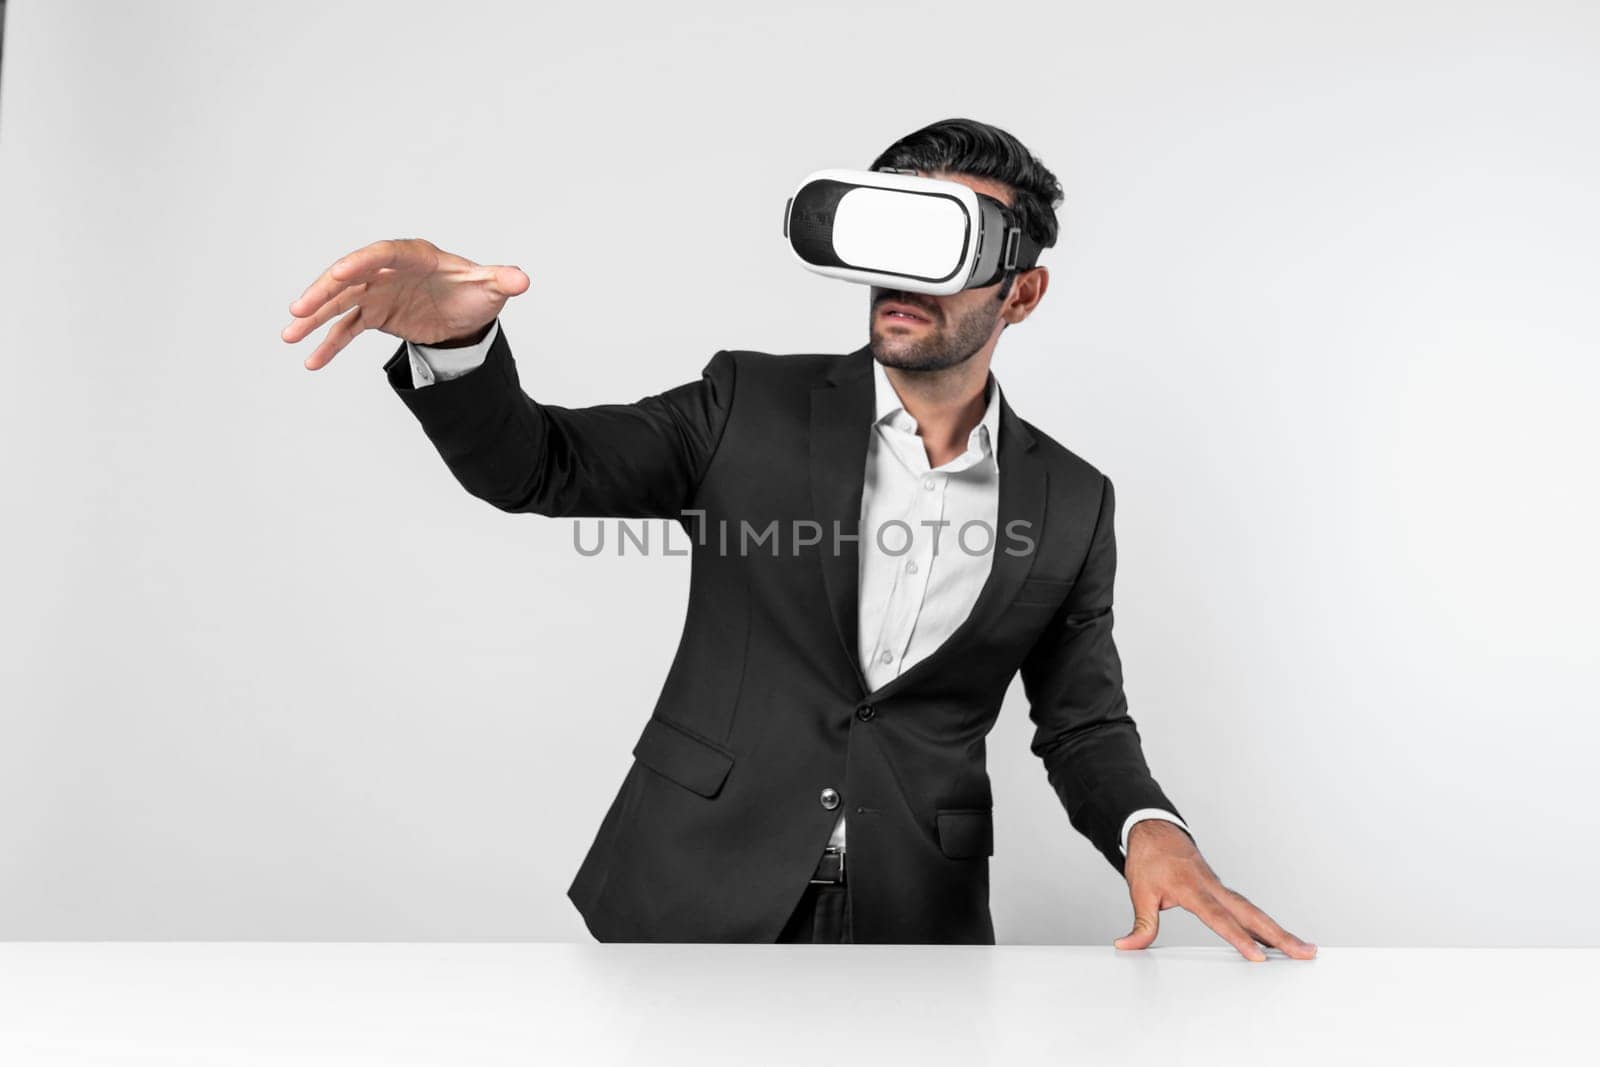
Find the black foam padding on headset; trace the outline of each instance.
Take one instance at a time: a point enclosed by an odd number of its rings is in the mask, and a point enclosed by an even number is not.
[[[834,251],[831,235],[834,214],[844,195],[856,186],[845,183],[824,179],[807,184],[796,197],[789,216],[789,238],[794,249],[807,262],[818,266],[839,267],[855,266],[842,261]]]

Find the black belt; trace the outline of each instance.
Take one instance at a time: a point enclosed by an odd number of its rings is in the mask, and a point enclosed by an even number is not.
[[[810,884],[842,884],[845,879],[845,849],[827,845],[810,879]]]

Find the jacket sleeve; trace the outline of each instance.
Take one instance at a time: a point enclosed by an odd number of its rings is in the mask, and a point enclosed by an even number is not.
[[[717,351],[698,380],[631,403],[569,408],[538,402],[523,391],[502,325],[481,365],[462,375],[414,389],[405,342],[383,366],[391,387],[419,422],[454,477],[469,493],[507,512],[531,512],[551,516],[681,518],[709,464],[727,421],[733,396],[735,363],[730,351]]]
[[[1124,693],[1120,660],[1112,636],[1112,598],[1117,556],[1113,529],[1114,497],[1111,481],[1103,478],[1098,517],[1089,549],[1071,591],[1025,658],[1021,673],[1035,731],[1030,750],[1044,762],[1048,780],[1066,810],[1070,823],[1106,857],[1120,875],[1124,869],[1120,830],[1129,814],[1150,807],[1178,813],[1150,773]]]

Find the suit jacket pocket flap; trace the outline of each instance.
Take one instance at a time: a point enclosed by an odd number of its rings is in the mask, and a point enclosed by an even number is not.
[[[970,858],[994,855],[992,809],[939,809],[936,814],[939,843],[942,853],[951,858]]]
[[[633,750],[633,756],[640,762],[682,786],[706,797],[716,796],[729,772],[734,758],[731,751],[654,714],[647,723]]]

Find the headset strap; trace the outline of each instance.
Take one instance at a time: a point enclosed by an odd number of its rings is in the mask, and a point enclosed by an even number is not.
[[[1035,266],[1041,249],[1040,244],[1032,238],[1019,226],[1008,226],[1006,244],[1002,252],[1001,266],[1003,270],[1027,270]]]

